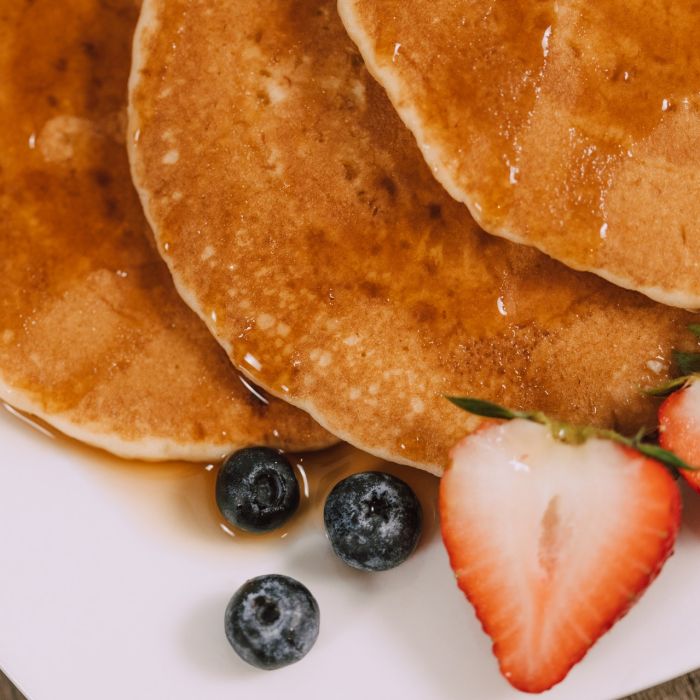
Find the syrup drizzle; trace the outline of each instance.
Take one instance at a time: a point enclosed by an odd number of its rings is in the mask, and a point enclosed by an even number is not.
[[[390,463],[344,444],[318,452],[286,454],[294,468],[300,485],[301,501],[298,512],[284,527],[267,534],[251,534],[236,528],[222,518],[215,501],[215,485],[221,463],[158,462],[152,463],[122,459],[81,443],[60,433],[40,419],[18,410],[2,401],[0,405],[17,422],[21,429],[32,429],[38,439],[49,439],[55,442],[56,449],[73,453],[87,461],[107,478],[128,475],[129,491],[135,497],[168,494],[171,501],[164,511],[172,513],[179,523],[185,523],[190,532],[227,540],[241,546],[280,546],[286,541],[300,536],[311,528],[323,530],[323,506],[330,491],[342,479],[354,473],[375,470],[391,473],[407,482],[419,498],[423,511],[423,544],[431,540],[438,530],[437,501],[438,479],[427,472]]]

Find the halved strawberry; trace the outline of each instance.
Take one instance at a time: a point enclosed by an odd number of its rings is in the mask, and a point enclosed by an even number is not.
[[[686,387],[670,395],[661,405],[659,411],[659,441],[661,446],[676,453],[679,457],[689,464],[700,468],[700,383],[695,379],[688,378],[688,383]],[[694,471],[682,470],[681,473],[693,489],[700,492],[700,471]]]
[[[443,538],[459,585],[473,605],[485,631],[491,636],[502,673],[514,687],[527,692],[543,692],[562,680],[599,637],[625,613],[656,576],[673,548],[679,525],[681,506],[679,491],[670,473],[658,462],[612,441],[592,438],[577,444],[567,444],[553,435],[552,427],[517,419],[507,423],[492,423],[463,440],[452,452],[451,463],[441,482],[439,504]]]

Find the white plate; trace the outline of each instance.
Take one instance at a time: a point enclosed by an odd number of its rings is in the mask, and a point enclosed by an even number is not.
[[[184,700],[373,698],[502,700],[521,697],[500,677],[487,640],[453,581],[440,541],[435,535],[406,564],[391,572],[372,576],[350,571],[334,559],[313,514],[300,524],[286,540],[265,540],[253,545],[236,541],[218,530],[200,469],[135,468],[43,436],[0,409],[0,665],[32,700]],[[547,698],[565,700],[619,697],[700,667],[697,625],[700,614],[700,501],[685,493],[688,507],[676,554],[635,609],[609,633]],[[229,648],[223,634],[223,612],[231,594],[248,577],[271,572],[287,573],[303,581],[317,597],[323,618],[319,642],[305,660],[280,672],[261,672],[245,666]]]

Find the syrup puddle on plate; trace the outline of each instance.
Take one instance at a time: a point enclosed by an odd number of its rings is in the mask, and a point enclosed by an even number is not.
[[[282,528],[267,534],[250,534],[233,527],[222,518],[215,501],[215,484],[221,463],[158,462],[154,463],[123,459],[84,444],[63,435],[43,421],[0,402],[5,411],[17,421],[19,429],[35,431],[37,439],[53,440],[56,450],[73,455],[83,464],[89,466],[91,475],[106,481],[109,488],[123,491],[138,513],[149,521],[157,520],[159,527],[184,530],[188,536],[203,537],[226,545],[278,547],[311,529],[323,530],[323,507],[328,494],[339,481],[354,473],[366,471],[383,471],[403,479],[415,491],[423,509],[423,532],[419,549],[433,539],[438,530],[437,501],[438,479],[429,473],[413,468],[390,463],[345,444],[317,452],[286,453],[295,470],[300,487],[301,499],[299,510]]]

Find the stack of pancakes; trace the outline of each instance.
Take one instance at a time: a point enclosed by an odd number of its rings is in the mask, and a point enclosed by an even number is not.
[[[653,424],[656,404],[642,389],[670,378],[672,349],[687,347],[691,314],[676,307],[700,307],[700,230],[694,186],[700,129],[696,103],[700,66],[691,49],[700,17],[641,1],[633,24],[627,8],[592,9],[580,1],[507,3],[401,0],[339,0],[293,0],[145,0],[134,39],[127,121],[127,79],[139,3],[134,0],[4,1],[0,18],[0,271],[0,397],[87,442],[138,458],[210,459],[244,444],[263,443],[287,449],[321,448],[339,438],[387,459],[440,473],[452,445],[477,424],[443,398],[463,394],[629,432]]]

